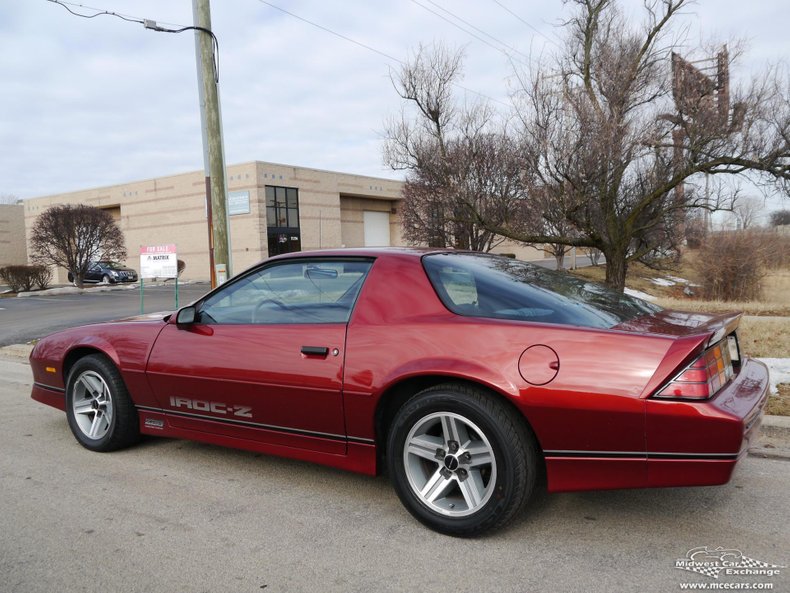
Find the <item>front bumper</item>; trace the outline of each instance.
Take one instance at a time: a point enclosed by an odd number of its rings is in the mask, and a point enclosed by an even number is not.
[[[31,398],[36,401],[53,407],[62,411],[65,411],[65,390],[61,388],[52,387],[37,382],[32,385]]]

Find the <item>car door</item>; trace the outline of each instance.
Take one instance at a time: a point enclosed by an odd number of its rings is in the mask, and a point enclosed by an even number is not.
[[[195,322],[183,327],[171,322],[160,334],[150,354],[147,370],[149,382],[160,405],[174,427],[262,441],[285,446],[341,453],[345,452],[345,429],[342,400],[343,367],[347,324],[357,297],[372,262],[367,260],[344,258],[289,259],[260,267],[225,285],[197,304]]]
[[[84,280],[92,282],[99,282],[102,277],[102,270],[99,263],[90,264],[85,275]]]

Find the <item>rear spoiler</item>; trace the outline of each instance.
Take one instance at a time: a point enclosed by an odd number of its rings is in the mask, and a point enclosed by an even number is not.
[[[705,350],[719,342],[736,330],[743,313],[727,313],[712,317],[704,323],[689,329],[689,334],[677,337],[673,340],[661,362],[640,395],[642,399],[650,396],[684,369]]]
[[[706,345],[706,348],[714,345],[736,330],[742,317],[742,313],[735,313],[733,314],[725,314],[717,317],[711,320],[707,323],[699,328],[702,330],[707,329],[713,331]]]

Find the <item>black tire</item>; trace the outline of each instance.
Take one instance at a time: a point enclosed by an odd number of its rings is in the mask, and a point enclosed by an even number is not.
[[[108,284],[113,284],[114,282],[110,276],[106,274],[104,274],[102,278],[102,283],[105,284],[110,285]]]
[[[114,364],[103,355],[96,354],[83,357],[74,364],[69,373],[66,385],[66,410],[69,427],[79,443],[89,450],[100,452],[109,452],[127,447],[139,441],[139,417],[120,374]],[[79,411],[75,411],[75,401]],[[100,401],[110,402],[102,405]],[[93,429],[95,424],[95,435]]]
[[[451,536],[469,537],[502,527],[524,508],[533,491],[539,467],[539,459],[536,441],[524,419],[505,402],[486,390],[465,384],[447,383],[424,390],[405,403],[394,417],[388,437],[386,453],[388,470],[396,492],[407,510],[418,520],[432,529]],[[461,427],[458,440],[447,439],[446,422]],[[469,451],[480,451],[477,457],[467,456],[462,439]],[[446,493],[430,501],[430,491]],[[418,447],[406,450],[407,439]],[[478,460],[490,458],[493,452],[493,462],[487,464]],[[468,488],[473,488],[480,496],[468,495]],[[435,443],[438,448],[433,458],[429,455]],[[447,485],[437,487],[431,491],[431,483]]]
[[[68,272],[67,278],[69,283],[74,284],[75,284],[75,278],[73,273],[72,272]]]

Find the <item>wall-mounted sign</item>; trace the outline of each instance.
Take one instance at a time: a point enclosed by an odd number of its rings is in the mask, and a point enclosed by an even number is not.
[[[219,264],[215,264],[215,274],[216,282],[217,286],[224,284],[227,280],[227,269],[226,264],[222,263],[217,263]]]
[[[250,198],[249,191],[238,191],[228,192],[228,215],[233,215],[246,214],[250,213]]]
[[[177,253],[175,244],[165,244],[167,245],[144,246],[140,246],[140,274],[141,278],[176,278],[178,274],[177,271]]]

